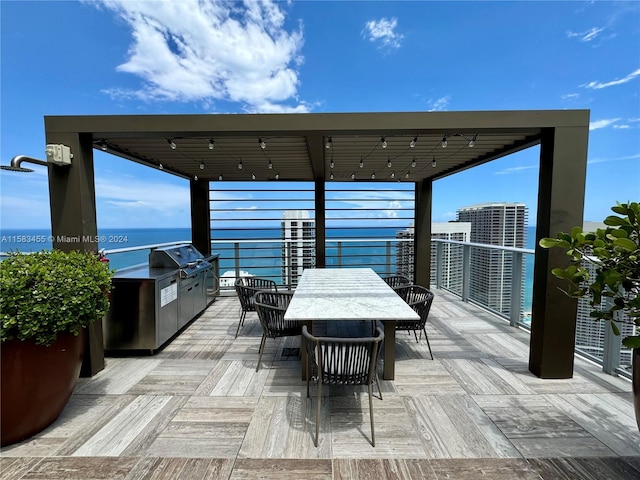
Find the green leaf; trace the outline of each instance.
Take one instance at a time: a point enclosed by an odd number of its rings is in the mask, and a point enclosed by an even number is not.
[[[627,238],[616,238],[614,241],[614,245],[617,247],[621,248],[626,251],[631,252],[636,251],[634,250],[638,249],[638,245],[632,240]]]
[[[624,338],[622,342],[625,347],[632,348],[640,348],[640,336],[630,336],[625,338]]]
[[[608,226],[616,226],[629,225],[629,221],[625,218],[623,218],[616,216],[609,216],[604,219],[604,224]]]

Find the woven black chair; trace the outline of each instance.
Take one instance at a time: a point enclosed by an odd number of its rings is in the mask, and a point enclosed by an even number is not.
[[[302,330],[300,322],[294,321],[285,321],[284,316],[294,292],[258,291],[254,298],[254,303],[263,331],[259,352],[259,357],[255,372],[258,372],[266,341],[266,338],[275,338],[301,335]]]
[[[235,283],[235,287],[241,308],[241,313],[235,337],[237,338],[240,329],[244,324],[244,322],[247,312],[251,312],[255,311],[254,301],[254,297],[257,292],[261,290],[268,290],[277,291],[277,286],[275,281],[256,277],[239,277]]]
[[[412,307],[419,316],[419,320],[413,321],[400,320],[396,322],[395,330],[413,331],[417,342],[420,342],[416,331],[420,331],[420,340],[423,332],[424,333],[432,360],[433,356],[425,326],[434,297],[434,294],[426,288],[418,285],[407,285],[409,286],[399,287],[396,291],[407,304]]]
[[[396,289],[403,286],[411,285],[411,280],[407,277],[403,275],[393,275],[391,276],[386,276],[382,278],[385,282],[395,290]]]
[[[315,337],[309,333],[305,324],[302,328],[303,339],[307,353],[308,361],[306,366],[307,388],[307,397],[309,397],[309,384],[311,377],[315,380],[317,387],[317,404],[315,446],[318,447],[319,429],[322,390],[322,384],[335,385],[368,385],[371,431],[371,443],[375,448],[375,439],[372,394],[372,382],[376,383],[380,397],[382,398],[377,372],[377,362],[379,347],[384,338],[384,334],[381,328],[376,328],[376,335],[372,337],[356,338]]]

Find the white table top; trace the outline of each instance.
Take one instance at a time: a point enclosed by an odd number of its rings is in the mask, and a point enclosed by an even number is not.
[[[370,268],[318,268],[304,270],[285,314],[285,320],[309,321],[320,320],[414,320],[419,318],[416,312],[404,302],[390,286]]]

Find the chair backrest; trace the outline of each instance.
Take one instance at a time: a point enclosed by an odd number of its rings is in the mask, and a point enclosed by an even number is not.
[[[384,338],[384,332],[378,326],[375,336],[358,338],[316,337],[310,334],[305,324],[302,328],[302,334],[305,340],[309,363],[310,375],[325,384],[354,385],[368,384],[372,381],[375,371],[380,344]]]
[[[394,289],[396,289],[402,286],[410,285],[411,283],[410,279],[405,276],[401,275],[393,275],[391,276],[382,277],[385,282]]]
[[[277,284],[273,280],[256,277],[239,277],[235,282],[235,288],[243,311],[255,311],[254,301],[254,297],[257,292],[261,290],[270,290],[277,291]]]
[[[284,316],[294,293],[289,291],[282,292],[261,290],[257,292],[254,298],[254,304],[261,324],[264,331],[268,337],[273,338],[284,336],[292,336],[301,334],[301,323],[296,321],[285,321]]]
[[[416,323],[416,328],[423,328],[427,320],[434,297],[434,295],[431,291],[424,287],[419,285],[408,285],[396,289],[396,291],[407,304],[413,308],[420,317],[420,321]]]

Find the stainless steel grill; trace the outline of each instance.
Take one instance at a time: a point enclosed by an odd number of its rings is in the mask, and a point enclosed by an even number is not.
[[[191,244],[157,248],[151,251],[149,258],[149,264],[150,268],[178,268],[180,271],[180,278],[183,279],[195,276],[199,273],[211,267],[211,265],[197,249]]]

